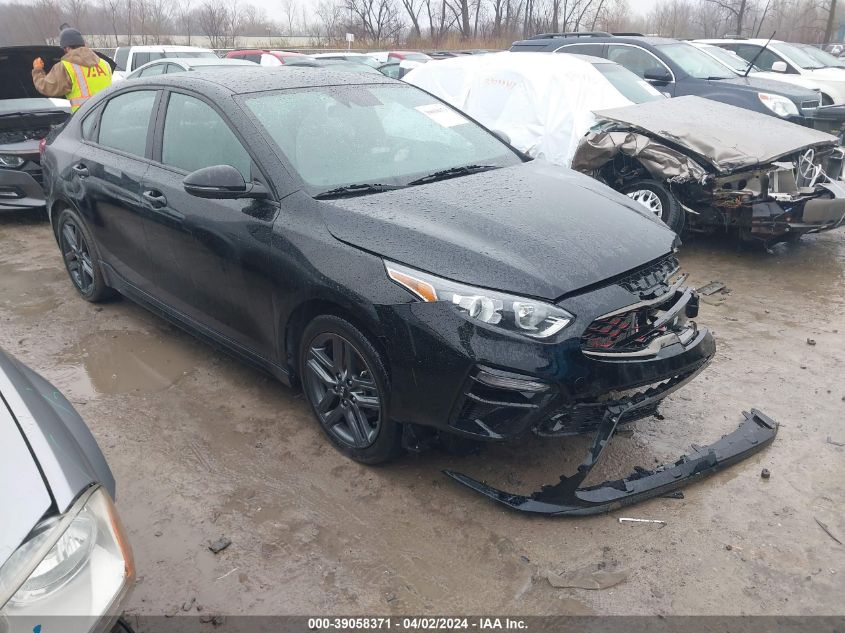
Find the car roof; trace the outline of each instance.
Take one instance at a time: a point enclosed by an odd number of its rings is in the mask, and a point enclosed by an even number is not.
[[[713,38],[707,39],[698,39],[697,42],[716,45],[721,42],[724,43],[744,43],[756,45],[763,45],[768,43],[772,43],[776,44],[781,43],[786,43],[785,41],[772,39],[772,40],[756,38],[751,39],[729,38],[721,38],[719,39]]]
[[[213,59],[211,58],[165,58],[161,60],[155,60],[155,62],[162,62],[177,63],[192,67],[207,66],[254,66],[254,63],[246,60],[226,58]]]
[[[514,45],[532,45],[536,46],[545,44],[547,46],[554,44],[561,46],[565,44],[580,43],[584,44],[595,43],[630,43],[656,45],[680,42],[680,40],[671,38],[652,36],[619,36],[609,35],[583,36],[574,34],[568,35],[553,35],[545,38],[529,39],[514,42]]]
[[[281,70],[277,67],[262,67],[255,64],[249,64],[249,68],[241,65],[237,68],[223,69],[213,73],[180,73],[139,78],[129,83],[134,87],[152,84],[167,86],[179,86],[196,90],[206,95],[243,94],[286,89],[328,86],[373,84],[405,84],[388,78],[380,73],[354,73],[334,71],[329,68],[292,67]]]
[[[191,51],[193,50],[206,52],[212,50],[207,48],[202,47],[175,45],[163,45],[134,45],[130,47],[120,47],[123,48],[130,48],[134,50],[144,51],[146,50],[153,51],[157,51],[161,50],[178,52]]]

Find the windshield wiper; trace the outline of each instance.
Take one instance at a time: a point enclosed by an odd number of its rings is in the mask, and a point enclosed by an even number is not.
[[[391,185],[374,183],[360,183],[339,187],[313,195],[314,199],[325,199],[356,195],[362,195],[394,190],[403,188],[403,185]]]
[[[497,166],[489,165],[467,165],[465,166],[455,167],[439,171],[417,179],[408,183],[409,186],[424,184],[456,177],[490,170],[499,168]]]

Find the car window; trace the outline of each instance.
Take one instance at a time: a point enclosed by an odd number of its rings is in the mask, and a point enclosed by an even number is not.
[[[389,63],[379,67],[378,70],[383,74],[388,77],[395,79],[400,79],[401,69],[399,63]]]
[[[689,76],[699,79],[726,79],[735,77],[735,74],[722,64],[694,46],[685,42],[678,42],[670,44],[662,44],[657,46],[661,53],[667,57],[684,71]]]
[[[771,71],[774,63],[778,61],[785,61],[768,48],[760,52],[762,46],[756,45],[742,44],[740,45],[734,45],[728,50],[733,50],[741,57],[747,61],[751,61],[756,55],[755,66],[766,71]],[[791,65],[787,64],[788,68]]]
[[[773,50],[788,57],[802,68],[807,69],[819,69],[825,66],[803,50],[797,46],[786,43],[778,42],[769,45]]]
[[[129,47],[120,47],[116,49],[114,58],[116,66],[115,69],[121,71],[125,71],[129,53]]]
[[[98,109],[88,114],[82,122],[81,129],[82,136],[85,140],[94,141],[96,140],[97,124],[99,117]]]
[[[645,76],[646,71],[657,69],[663,70],[665,67],[654,55],[636,46],[612,44],[608,46],[606,57],[622,66],[642,78]]]
[[[497,138],[455,110],[416,88],[400,84],[377,84],[373,85],[331,86],[257,94],[244,99],[248,108],[313,194],[347,185],[366,183],[405,185],[423,176],[446,169],[469,165],[505,166],[519,163],[520,159]]]
[[[145,77],[163,74],[165,71],[166,64],[155,64],[151,66],[146,68],[145,68],[139,72],[139,76]]]
[[[149,124],[157,92],[153,90],[139,90],[121,94],[110,99],[105,106],[101,119],[98,143],[104,146],[139,156],[145,156]]]
[[[557,50],[558,53],[565,53],[587,55],[602,57],[603,49],[603,44],[586,44],[580,43],[578,44],[572,44],[564,46]]]
[[[744,74],[748,68],[748,61],[739,56],[733,51],[713,45],[702,45],[701,50],[723,64],[727,66],[737,73]],[[751,67],[751,72],[760,70],[757,66]]]
[[[191,172],[204,167],[224,164],[231,165],[240,171],[246,181],[251,181],[251,160],[249,155],[228,125],[212,107],[197,98],[178,93],[171,93],[168,103],[163,134],[161,163]]]
[[[166,66],[166,74],[172,74],[184,72],[186,70],[181,66],[174,63],[167,63]]]
[[[613,63],[594,63],[593,65],[613,86],[619,92],[625,97],[636,104],[663,99],[666,98],[650,84],[625,68]]]

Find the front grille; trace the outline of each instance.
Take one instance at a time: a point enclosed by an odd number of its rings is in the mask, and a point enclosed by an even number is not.
[[[589,351],[636,351],[646,348],[653,339],[664,333],[651,327],[650,322],[654,317],[656,309],[651,307],[636,310],[593,321],[587,328],[582,336],[582,348]]]
[[[638,296],[642,300],[627,308],[605,315],[593,321],[585,330],[581,338],[582,349],[589,355],[627,354],[644,355],[658,352],[664,345],[691,340],[695,332],[695,325],[687,320],[697,315],[698,299],[693,293],[680,287],[684,277],[676,277],[679,262],[670,256],[637,271],[619,281],[619,285]]]
[[[809,100],[807,101],[802,101],[801,106],[801,110],[812,109],[817,109],[820,105],[820,100]]]
[[[654,263],[639,269],[621,279],[618,284],[629,291],[637,295],[642,299],[649,299],[666,293],[670,286],[669,281],[679,268],[678,260],[673,256],[669,255]]]

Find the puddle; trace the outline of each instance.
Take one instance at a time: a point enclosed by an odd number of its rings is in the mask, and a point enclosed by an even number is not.
[[[103,331],[83,338],[76,346],[65,351],[58,359],[63,364],[51,373],[52,381],[61,389],[66,390],[75,397],[92,397],[99,394],[148,393],[160,391],[170,387],[196,366],[196,352],[188,345],[177,337],[125,331]]]

